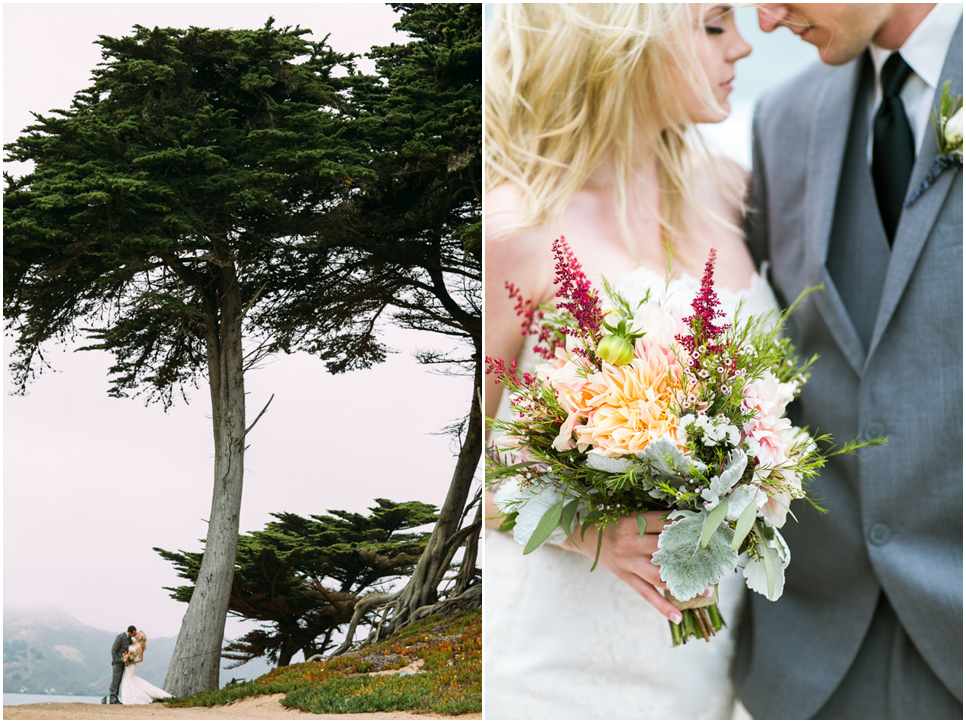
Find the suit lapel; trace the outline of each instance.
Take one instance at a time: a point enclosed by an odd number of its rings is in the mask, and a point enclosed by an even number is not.
[[[805,222],[806,256],[808,285],[822,284],[825,290],[815,294],[815,304],[827,327],[856,374],[860,374],[866,355],[862,344],[832,279],[825,266],[852,112],[865,58],[864,53],[860,58],[832,74],[815,101],[808,152],[805,207],[807,211]]]
[[[900,218],[868,356],[872,356],[895,310],[947,195],[955,174],[961,171],[948,168],[912,206],[904,210]],[[939,87],[934,97],[933,108],[938,107],[943,84],[950,79],[950,92],[954,95],[963,93],[963,71],[962,18],[960,22],[945,60]],[[931,167],[938,152],[935,135],[930,124],[918,154],[911,178],[907,196],[919,186]]]

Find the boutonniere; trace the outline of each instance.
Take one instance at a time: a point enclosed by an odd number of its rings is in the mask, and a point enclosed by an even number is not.
[[[939,151],[930,170],[919,186],[904,204],[906,209],[939,178],[943,171],[950,167],[963,166],[963,96],[953,96],[948,92],[950,81],[946,81],[943,88],[938,113],[931,113],[930,115],[936,135],[937,146]]]

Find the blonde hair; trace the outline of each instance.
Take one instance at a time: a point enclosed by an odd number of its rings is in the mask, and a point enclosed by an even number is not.
[[[680,3],[581,4],[507,3],[499,7],[488,38],[485,93],[486,185],[489,190],[506,181],[517,185],[522,193],[518,228],[542,225],[559,215],[599,165],[611,162],[615,171],[615,198],[622,220],[626,216],[628,182],[641,158],[654,153],[661,190],[660,222],[668,242],[676,236],[684,205],[701,209],[692,189],[691,154],[686,138],[691,125],[682,103],[681,83],[689,84],[699,99],[717,109],[711,88],[695,56],[692,18],[688,6]]]
[[[138,631],[135,636],[135,640],[136,639],[140,645],[143,653],[146,649],[146,644],[147,640],[146,635],[143,631]]]

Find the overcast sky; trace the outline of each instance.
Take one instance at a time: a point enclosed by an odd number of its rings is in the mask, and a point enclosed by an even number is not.
[[[209,399],[205,386],[166,413],[160,405],[145,406],[143,399],[109,399],[107,371],[114,357],[100,352],[74,352],[51,344],[46,355],[54,369],[31,384],[26,397],[12,396],[9,370],[4,371],[3,428],[4,606],[54,605],[90,625],[115,632],[132,623],[154,636],[176,636],[187,605],[171,601],[163,587],[182,582],[151,547],[200,551],[211,503],[213,454]],[[250,421],[274,393],[275,401],[249,436],[240,531],[260,530],[274,511],[307,515],[337,508],[364,513],[376,497],[442,504],[455,463],[453,439],[435,434],[468,411],[472,379],[437,375],[412,361],[411,350],[446,344],[446,339],[389,328],[386,338],[401,352],[370,371],[327,376],[322,363],[306,355],[279,358],[246,375]],[[31,119],[29,113],[68,107],[75,92],[90,87],[90,72],[101,59],[97,35],[124,36],[137,24],[162,27],[259,28],[273,15],[278,27],[300,25],[341,52],[366,53],[371,46],[407,41],[391,27],[398,16],[385,4],[5,4],[4,9],[4,143],[12,142]],[[229,620],[228,634],[235,637],[248,628]],[[359,69],[374,73],[374,66],[364,58]],[[12,343],[5,337],[4,352],[7,363]]]

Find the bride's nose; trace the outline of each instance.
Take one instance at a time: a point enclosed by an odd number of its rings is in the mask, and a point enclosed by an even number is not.
[[[733,63],[750,55],[752,51],[752,47],[746,42],[739,32],[736,31],[736,40],[729,49],[727,60]]]

